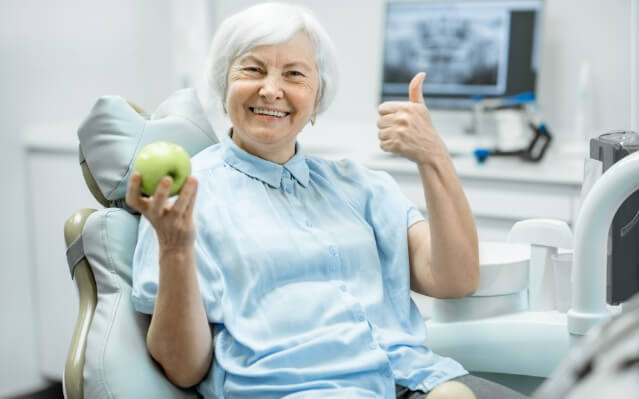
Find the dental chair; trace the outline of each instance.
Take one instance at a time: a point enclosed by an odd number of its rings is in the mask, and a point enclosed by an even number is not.
[[[116,96],[106,96],[99,99],[78,131],[80,146],[79,150],[82,173],[90,191],[105,209],[80,209],[66,221],[64,231],[71,277],[75,280],[79,294],[79,313],[63,375],[63,391],[66,399],[97,398],[198,398],[196,391],[177,388],[166,379],[161,369],[148,354],[145,341],[150,317],[135,311],[130,300],[131,292],[131,268],[133,253],[137,239],[138,216],[129,211],[124,201],[127,183],[132,171],[132,163],[141,147],[153,141],[169,141],[181,144],[191,156],[218,141],[193,90],[183,89],[175,93],[159,106],[153,114],[147,115],[136,105]]]

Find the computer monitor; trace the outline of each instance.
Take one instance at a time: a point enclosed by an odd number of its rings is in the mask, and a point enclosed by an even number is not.
[[[423,90],[429,108],[470,108],[477,98],[490,97],[500,97],[535,91],[539,60],[541,15],[543,0],[424,0],[405,2],[389,1],[386,6],[384,35],[382,101],[408,99],[408,82],[417,72],[425,71],[427,75]]]

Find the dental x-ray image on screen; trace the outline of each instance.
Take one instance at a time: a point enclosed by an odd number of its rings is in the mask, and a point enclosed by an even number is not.
[[[534,91],[537,64],[537,25],[541,1],[477,1],[438,2],[430,1],[402,3],[391,2],[387,5],[384,41],[382,100],[406,98],[408,81],[418,72],[426,71],[427,75],[424,92],[430,105],[457,108],[469,107],[473,97],[482,96],[495,97]]]

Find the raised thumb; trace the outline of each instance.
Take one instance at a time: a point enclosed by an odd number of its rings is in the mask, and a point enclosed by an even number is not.
[[[422,91],[422,86],[426,76],[425,72],[420,72],[414,76],[410,82],[409,87],[409,101],[415,103],[424,103]]]

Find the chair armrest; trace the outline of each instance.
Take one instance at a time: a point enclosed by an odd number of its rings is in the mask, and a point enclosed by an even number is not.
[[[97,302],[97,291],[95,279],[87,260],[83,257],[73,270],[73,278],[78,289],[79,299],[79,310],[73,335],[66,361],[63,379],[64,391],[66,399],[83,399],[83,372],[85,361],[85,355],[88,332]],[[81,236],[84,225],[89,216],[97,210],[93,209],[83,209],[76,212],[65,221],[64,232],[67,247]]]

